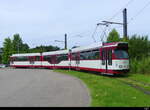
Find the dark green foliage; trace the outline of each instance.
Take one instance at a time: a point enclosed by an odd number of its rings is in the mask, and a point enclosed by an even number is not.
[[[12,54],[21,53],[25,53],[29,52],[29,46],[26,44],[24,44],[19,34],[15,34],[13,37],[13,40],[9,39],[11,38],[6,38],[4,41],[3,46],[3,50],[2,61],[4,64],[8,64],[9,62],[9,58]]]
[[[21,39],[19,34],[15,34],[13,37],[12,44],[13,53],[17,53],[18,52],[20,47],[21,47],[22,43],[22,39]]]
[[[13,54],[20,53],[18,54],[23,53],[33,53],[46,52],[60,50],[60,49],[59,47],[51,46],[52,45],[48,46],[44,46],[40,45],[42,46],[38,46],[35,48],[33,48],[29,49],[31,48],[27,45],[29,44],[23,43],[22,39],[19,34],[16,34],[14,35],[12,41],[10,38],[6,38],[3,44],[3,53],[2,58],[0,55],[0,62],[1,64],[1,59],[4,64],[8,64],[9,62],[9,57]]]
[[[0,55],[0,64],[2,64],[2,55]]]
[[[0,65],[2,62],[2,58],[3,48],[0,48]]]
[[[19,34],[15,34],[13,37],[12,44],[13,48],[13,52],[14,54],[17,53],[25,53],[29,52],[29,46],[26,44],[24,44]]]
[[[129,39],[128,43],[129,41],[129,50],[130,58],[132,59],[133,58],[140,59],[144,57],[147,57],[149,52],[149,48],[150,50],[149,45],[148,36],[140,36],[134,35]]]
[[[31,48],[27,45],[29,44],[24,43],[26,44],[22,44],[21,49],[21,53],[28,53],[29,52],[29,48]]]
[[[142,59],[138,60],[135,58],[136,59],[131,59],[130,64],[131,71],[129,72],[133,73],[137,73],[146,74],[150,74],[150,57],[144,57],[146,58],[143,57]]]
[[[150,41],[148,40],[148,36],[140,36],[134,35],[128,40],[129,44],[129,48],[130,62],[131,73],[137,73],[146,74],[150,74],[150,55],[149,57],[150,49]]]
[[[135,35],[133,36],[128,40],[129,44],[129,48],[130,62],[130,69],[131,71],[129,72],[134,73],[149,74],[150,74],[150,62],[149,51],[150,53],[149,49],[150,50],[148,38],[147,36],[139,36]]]
[[[12,53],[12,42],[10,38],[8,37],[9,38],[5,38],[3,45],[3,50],[2,59],[2,63],[7,64],[9,63],[9,58]]]
[[[120,41],[120,36],[118,32],[117,33],[116,29],[113,29],[109,34],[107,40],[109,42],[116,42]]]
[[[43,52],[47,52],[60,50],[60,48],[56,46],[57,47],[53,46],[49,45],[51,46],[46,46],[40,45],[42,46],[38,46],[34,48],[32,48],[28,51],[31,53]]]

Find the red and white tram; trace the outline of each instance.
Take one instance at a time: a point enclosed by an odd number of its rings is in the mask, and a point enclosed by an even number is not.
[[[42,55],[39,53],[28,53],[30,54],[26,53],[28,54],[15,54],[10,57],[10,64],[12,67],[16,67],[18,68],[21,67],[19,68],[28,67],[38,67],[36,68],[41,67],[42,67]]]
[[[70,50],[63,50],[50,52],[26,54],[15,54],[10,57],[10,65],[13,67],[40,67],[53,69],[56,68],[70,68],[78,70],[83,70],[94,71],[99,72],[103,74],[120,74],[125,73],[129,71],[129,64],[128,47],[128,43],[122,42],[116,42],[114,43],[106,43],[100,44],[102,43],[97,43],[84,47],[75,48]]]
[[[59,51],[49,52],[44,52],[42,55],[42,65],[44,68],[48,68],[52,69],[56,68],[54,69],[59,68],[69,68],[69,64],[68,66],[69,60],[69,50],[63,50]]]

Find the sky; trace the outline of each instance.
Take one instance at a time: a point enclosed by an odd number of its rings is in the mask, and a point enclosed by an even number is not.
[[[146,35],[150,36],[150,28],[149,30],[150,22],[149,23],[150,15],[149,13],[150,9],[150,4],[140,13],[139,12],[145,5],[149,3],[149,0],[0,0],[0,47],[2,47],[4,39],[8,37],[12,38],[13,34],[19,33],[22,38],[23,42],[28,44],[31,47],[35,47],[39,45],[52,45],[57,46],[64,49],[64,42],[54,42],[57,40],[64,41],[64,34],[67,33],[68,35],[68,48],[75,46],[85,46],[95,42],[92,36],[94,31],[97,23],[101,23],[99,22],[106,20],[123,23],[123,16],[122,11],[125,6],[128,10],[128,33],[130,36],[135,34],[142,35]],[[104,26],[99,26],[96,31],[94,35],[96,42],[100,42],[103,35],[103,32],[105,28]],[[122,26],[118,25],[110,25],[106,31],[107,35],[112,28],[116,28],[121,37],[123,35]],[[137,13],[139,13],[137,17]]]

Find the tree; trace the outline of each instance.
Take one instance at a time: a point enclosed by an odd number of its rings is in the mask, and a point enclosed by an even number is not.
[[[29,44],[24,43],[26,44],[22,44],[21,49],[21,53],[28,53],[29,52],[29,48],[31,48],[27,45]]]
[[[60,50],[60,48],[56,46],[50,46],[52,45],[48,46],[46,46],[40,45],[42,46],[38,46],[34,48],[31,48],[29,52],[33,53],[42,52],[47,52]]]
[[[0,55],[0,65],[2,62],[2,55]]]
[[[2,61],[4,64],[8,64],[9,62],[9,58],[12,54],[12,42],[10,38],[9,37],[5,39],[3,44],[3,48]]]
[[[148,36],[140,36],[134,35],[129,39],[128,43],[129,41],[129,53],[131,58],[141,59],[143,57],[147,57],[149,53],[150,45],[150,44],[148,40]]]
[[[115,30],[117,29],[113,29],[109,34],[108,38],[107,39],[108,42],[116,42],[120,41],[120,36],[118,32]]]
[[[22,39],[19,34],[15,34],[13,37],[12,43],[13,51],[14,55],[16,53],[25,53],[29,52],[29,48],[28,44],[24,44],[22,40]]]
[[[3,48],[0,48],[0,65],[2,62],[2,58]]]
[[[15,34],[13,37],[12,43],[13,51],[14,54],[19,52],[20,50],[20,48],[23,43],[22,44],[22,39],[21,39],[19,34]]]

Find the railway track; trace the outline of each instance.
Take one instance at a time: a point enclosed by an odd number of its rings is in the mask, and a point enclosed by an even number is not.
[[[134,88],[144,93],[145,94],[150,95],[150,84],[149,83],[141,82],[143,81],[138,81],[133,79],[127,78],[116,78],[117,80],[121,82]]]
[[[129,78],[127,79],[137,82],[146,86],[150,86],[150,83],[147,83],[133,79]]]

